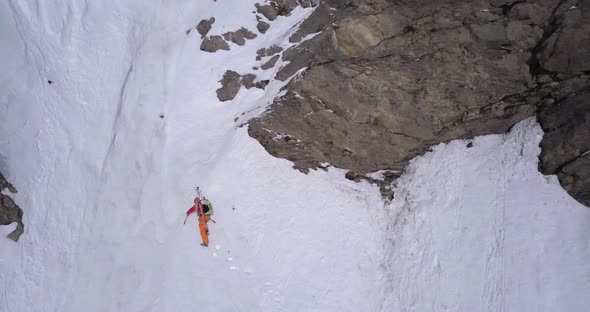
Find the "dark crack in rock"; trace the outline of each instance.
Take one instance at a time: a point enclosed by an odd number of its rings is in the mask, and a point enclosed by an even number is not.
[[[223,38],[227,41],[230,41],[238,45],[242,46],[245,44],[246,40],[250,40],[255,38],[258,36],[246,28],[243,27],[238,30],[233,32],[227,32],[223,34]]]
[[[196,29],[201,36],[201,39],[204,39],[208,33],[211,29],[212,28],[212,24],[215,22],[215,18],[213,17],[212,17],[208,19],[209,20],[204,19],[200,21],[196,27]]]
[[[222,80],[219,81],[223,86],[216,91],[218,99],[221,101],[228,101],[234,99],[239,91],[241,85],[240,82],[241,78],[239,74],[235,71],[227,70],[224,74]]]
[[[22,221],[23,213],[22,209],[16,205],[11,197],[7,195],[0,194],[0,225],[8,225],[15,222],[17,223],[16,229],[8,235],[8,239],[9,238],[16,242],[20,237],[24,231],[24,225]],[[16,193],[17,191],[3,176],[0,172],[0,192],[7,188],[11,193]]]
[[[230,50],[228,43],[220,36],[216,35],[217,36],[211,36],[204,39],[200,47],[201,51],[209,52],[213,53],[219,50]]]

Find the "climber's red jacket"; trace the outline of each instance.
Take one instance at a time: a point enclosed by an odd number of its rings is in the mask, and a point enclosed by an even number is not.
[[[186,213],[188,215],[194,212],[197,212],[199,216],[200,215],[202,214],[202,208],[201,203],[199,198],[198,197],[194,199],[195,205],[188,209]],[[199,208],[195,209],[196,205]]]

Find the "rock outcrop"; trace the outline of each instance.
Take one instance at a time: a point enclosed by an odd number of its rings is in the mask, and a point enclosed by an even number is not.
[[[22,221],[23,213],[22,209],[16,205],[10,196],[2,194],[0,194],[0,225],[8,225],[15,222],[17,223],[17,228],[7,236],[14,241],[18,241],[18,240],[24,231],[24,225]],[[17,191],[3,176],[0,172],[0,193],[6,189],[7,189],[12,193],[16,193]]]
[[[220,36],[219,35],[215,35],[215,36],[206,37],[202,42],[200,48],[200,50],[207,52],[213,53],[219,50],[230,50],[229,46],[225,40]]]
[[[269,56],[280,53],[283,49],[279,46],[275,45],[269,46],[271,47],[259,49],[257,52],[256,60],[260,60],[264,57]]]
[[[552,103],[543,106],[539,113],[539,121],[545,133],[541,145],[542,151],[539,166],[540,171],[545,174],[556,174],[565,190],[583,204],[590,207],[590,89],[580,92],[562,102]]]
[[[220,80],[222,87],[217,90],[217,96],[220,101],[225,101],[232,100],[236,96],[239,91],[240,87],[240,81],[241,77],[239,73],[234,71],[228,70],[224,74],[222,80]]]
[[[224,73],[223,78],[219,81],[223,86],[216,91],[218,99],[223,102],[224,101],[228,101],[233,99],[237,95],[242,85],[247,89],[254,87],[261,89],[265,89],[269,82],[268,80],[264,80],[256,81],[256,75],[252,74],[246,74],[242,76],[238,73],[234,71],[228,70]]]
[[[230,41],[236,44],[241,46],[245,45],[246,41],[246,40],[250,40],[255,38],[258,36],[246,28],[243,27],[239,29],[239,30],[231,32],[227,32],[223,34],[223,38],[227,41]]]
[[[210,30],[211,30],[212,26],[212,25],[215,21],[215,18],[213,17],[210,18],[206,20],[206,19],[201,20],[196,27],[196,29],[201,36],[201,39],[204,39],[207,35]]]
[[[278,55],[276,55],[272,57],[266,62],[260,66],[260,69],[265,70],[269,69],[275,66],[276,62],[279,60],[280,56],[280,55],[276,54]]]
[[[288,84],[286,94],[276,100],[265,115],[250,122],[249,131],[271,154],[291,160],[302,172],[317,167],[324,162],[362,174],[379,170],[403,170],[409,160],[427,150],[431,145],[446,141],[506,131],[518,121],[535,115],[539,108],[562,102],[590,85],[588,66],[590,59],[589,2],[552,0],[532,1],[486,0],[474,1],[400,1],[370,0],[342,1],[323,1],[293,37],[294,42],[310,33],[319,32],[315,37],[283,53],[284,67],[279,70],[276,79],[286,80],[302,68],[308,68],[301,76]],[[277,140],[277,133],[287,134],[292,140]]]
[[[259,21],[257,24],[257,30],[261,33],[263,34],[267,32],[271,25],[263,21]]]

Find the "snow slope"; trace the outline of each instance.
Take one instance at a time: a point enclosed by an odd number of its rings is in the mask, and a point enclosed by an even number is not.
[[[461,141],[438,146],[433,153],[417,159],[399,183],[395,202],[385,207],[375,186],[344,180],[342,170],[319,171],[304,175],[291,169],[291,162],[271,157],[240,125],[264,109],[283,85],[274,81],[264,90],[243,88],[233,101],[220,103],[214,95],[225,69],[245,74],[266,60],[255,61],[256,50],[273,44],[288,45],[288,36],[311,10],[300,9],[271,23],[271,30],[240,47],[230,43],[231,50],[212,54],[199,51],[200,37],[194,30],[187,36],[184,32],[203,18],[216,17],[210,34],[220,34],[244,26],[254,31],[256,22],[253,11],[255,1],[114,1],[61,3],[12,1],[0,3],[3,74],[0,79],[0,169],[19,191],[14,200],[25,209],[25,232],[18,244],[0,238],[0,311],[391,311],[556,310],[585,311],[587,300],[569,301],[590,287],[589,268],[582,260],[590,257],[588,238],[590,211],[570,199],[558,185],[549,182],[535,170],[539,129],[528,121],[510,135],[477,138],[470,150]],[[210,247],[202,249],[194,216],[183,226],[184,212],[190,207],[197,184],[212,201],[215,211]],[[266,72],[256,71],[259,79],[272,78],[277,67]]]
[[[472,141],[474,147],[468,148],[465,141],[455,141],[434,147],[433,151],[413,160],[406,173],[398,182],[396,198],[390,206],[390,222],[387,232],[388,289],[392,291],[385,302],[384,311],[589,311],[590,301],[587,292],[590,287],[590,210],[574,200],[561,188],[555,176],[545,177],[536,170],[543,131],[532,118],[515,125],[509,134],[478,137]]]
[[[380,277],[380,228],[373,225],[367,210],[382,207],[376,188],[343,180],[341,171],[319,172],[306,176],[292,170],[288,161],[271,158],[233,119],[253,110],[261,111],[282,86],[273,82],[265,92],[257,89],[243,90],[232,103],[220,103],[214,93],[226,68],[243,72],[255,65],[256,49],[286,42],[293,25],[312,11],[300,9],[287,18],[278,18],[266,36],[249,41],[245,47],[232,46],[232,51],[210,54],[199,51],[200,38],[194,31],[187,36],[184,31],[203,18],[216,17],[212,35],[245,26],[254,29],[253,1],[227,2],[178,2],[171,6],[139,2],[69,5],[9,2],[2,13],[15,19],[14,54],[22,58],[15,79],[5,80],[11,96],[3,99],[3,153],[6,160],[6,174],[20,191],[15,200],[26,209],[26,231],[18,245],[2,242],[3,307],[10,311],[177,311],[300,310],[315,311],[356,309],[375,310],[382,294],[373,290]],[[216,224],[211,224],[211,248],[201,248],[195,218],[182,227],[184,212],[191,205],[195,186],[200,185],[214,204]],[[367,256],[358,258],[359,249]]]

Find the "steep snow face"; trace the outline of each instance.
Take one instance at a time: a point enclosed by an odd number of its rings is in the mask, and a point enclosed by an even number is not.
[[[204,1],[178,0],[171,3],[145,1],[64,3],[7,1],[0,4],[3,64],[0,104],[0,168],[19,190],[14,200],[25,209],[26,230],[18,244],[0,238],[0,311],[361,311],[488,310],[559,310],[582,311],[588,304],[583,293],[588,287],[588,232],[589,212],[569,198],[559,186],[536,172],[539,130],[532,122],[521,124],[509,135],[477,138],[468,150],[461,141],[435,147],[433,152],[414,161],[408,172],[400,179],[395,201],[385,208],[375,186],[345,180],[342,170],[319,171],[304,175],[291,169],[291,162],[271,157],[239,125],[265,108],[283,84],[272,81],[266,90],[242,89],[233,101],[220,103],[214,94],[226,69],[246,74],[266,60],[255,61],[256,50],[275,44],[287,46],[289,35],[312,10],[301,8],[272,22],[270,30],[241,46],[230,44],[231,50],[211,54],[199,51],[200,35],[184,32],[203,18],[216,17],[210,36],[244,27],[255,30],[256,20],[252,12],[255,1]],[[191,206],[194,186],[200,186],[213,203],[215,224],[210,224],[211,246],[202,249],[194,215],[183,227],[184,212]],[[255,72],[259,79],[269,79],[276,69]]]
[[[384,209],[376,188],[344,180],[340,169],[304,175],[291,169],[291,162],[270,157],[239,125],[256,112],[261,112],[278,92],[283,83],[272,81],[265,91],[244,88],[232,102],[220,103],[215,95],[219,80],[227,68],[245,74],[258,64],[255,50],[275,44],[286,46],[294,26],[312,11],[300,8],[272,22],[270,31],[241,47],[231,43],[231,50],[209,54],[199,50],[201,39],[195,31],[185,32],[203,18],[216,17],[211,36],[244,27],[255,30],[254,1],[179,1],[169,4],[139,1],[61,4],[11,1],[1,6],[7,25],[3,47],[15,60],[4,60],[14,72],[4,77],[0,140],[4,160],[3,171],[20,191],[15,199],[25,210],[26,231],[18,244],[1,241],[2,309],[9,311],[288,311],[377,310],[381,300],[381,229],[376,215]],[[216,223],[211,225],[211,247],[202,249],[194,215],[183,227],[184,212],[190,207],[197,184],[213,202]],[[276,69],[256,73],[260,79],[268,79]]]
[[[478,137],[472,141],[473,147],[468,148],[463,140],[435,146],[432,152],[413,160],[406,173],[398,182],[395,199],[389,208],[392,222],[388,228],[388,288],[391,292],[382,311],[587,311],[590,306],[590,298],[586,295],[590,285],[590,210],[575,201],[563,190],[554,176],[546,177],[538,172],[537,165],[542,131],[532,118],[517,124],[509,134]]]

